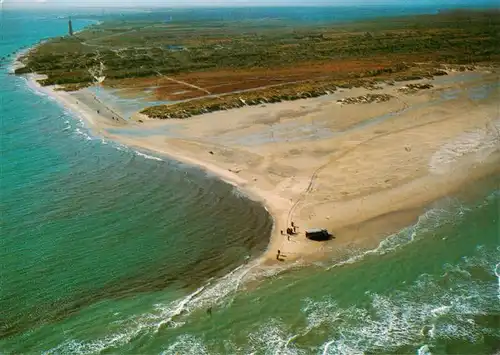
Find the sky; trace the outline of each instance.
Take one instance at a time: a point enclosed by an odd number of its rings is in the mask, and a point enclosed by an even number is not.
[[[311,6],[340,5],[367,5],[386,4],[417,5],[438,5],[440,4],[449,6],[458,5],[480,3],[494,3],[494,0],[480,0],[476,1],[472,0],[414,0],[410,1],[400,0],[82,0],[78,1],[72,0],[0,0],[1,3],[10,7],[31,7],[35,8],[44,7],[71,7],[75,6],[82,7],[145,7],[153,6],[172,7],[205,6],[209,7],[216,6],[272,6],[290,6],[307,5]]]

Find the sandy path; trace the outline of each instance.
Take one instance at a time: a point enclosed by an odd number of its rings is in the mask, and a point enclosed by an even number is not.
[[[158,72],[159,75],[163,78],[176,83],[204,92],[210,95],[211,93],[211,92],[201,87],[188,83],[187,82],[178,80],[171,77],[165,76],[162,74]]]

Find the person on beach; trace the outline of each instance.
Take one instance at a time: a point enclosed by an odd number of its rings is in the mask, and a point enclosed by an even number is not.
[[[279,259],[281,252],[278,248],[277,253],[276,259],[279,260],[281,259]]]

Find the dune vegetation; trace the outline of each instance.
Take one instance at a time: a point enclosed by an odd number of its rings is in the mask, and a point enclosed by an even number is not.
[[[148,89],[155,101],[168,100],[177,103],[147,108],[143,113],[156,118],[184,118],[201,113],[245,105],[318,96],[334,91],[336,87],[372,85],[378,81],[414,79],[443,74],[443,65],[454,65],[464,71],[476,65],[497,64],[500,59],[500,13],[496,10],[483,11],[452,11],[431,15],[412,16],[359,22],[312,25],[295,25],[275,19],[263,20],[230,21],[200,20],[159,21],[133,20],[105,22],[87,29],[72,37],[62,37],[50,40],[38,46],[22,59],[26,67],[16,70],[17,74],[35,72],[48,75],[41,83],[45,85],[60,85],[62,90],[74,90],[94,83],[96,79],[94,68],[101,65],[105,86],[138,90]]]

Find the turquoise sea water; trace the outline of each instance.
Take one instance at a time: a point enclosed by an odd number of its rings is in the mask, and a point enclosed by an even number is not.
[[[171,354],[402,354],[492,354],[500,351],[500,187],[496,178],[472,186],[474,198],[449,197],[435,204],[417,223],[386,239],[378,249],[339,264],[332,261],[292,270],[266,269],[256,276],[254,257],[265,248],[272,223],[263,207],[242,197],[237,191],[196,169],[91,136],[78,117],[27,86],[25,79],[7,74],[10,58],[4,61],[0,70],[1,138],[0,353],[88,354],[92,353]],[[2,38],[0,56],[6,56],[41,39],[65,33],[67,21],[52,14],[6,12],[2,14]],[[92,22],[83,20],[73,21],[77,30]]]
[[[29,89],[25,79],[9,75],[5,65],[1,72],[2,128],[1,198],[2,202],[2,286],[0,334],[7,335],[26,330],[36,324],[55,321],[103,299],[125,297],[143,292],[160,290],[168,286],[171,291],[196,286],[212,276],[223,275],[250,257],[261,253],[266,246],[272,222],[260,205],[243,199],[229,186],[193,168],[155,157],[91,136],[80,120],[44,96]],[[35,44],[40,37],[53,36],[66,30],[66,20],[57,17],[7,12],[3,16],[4,40],[1,56],[11,53],[21,46]],[[90,23],[75,19],[75,29]]]

